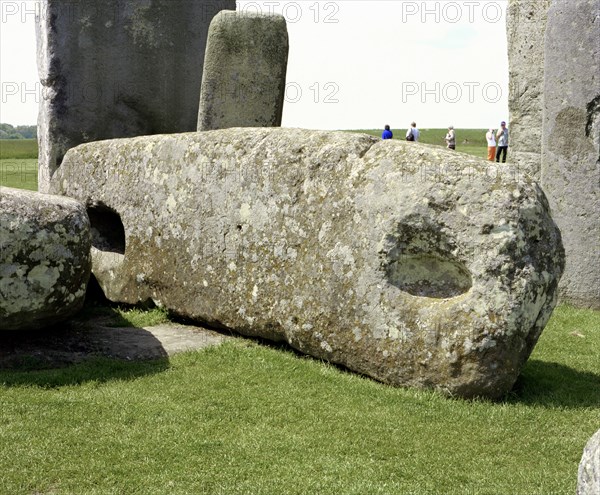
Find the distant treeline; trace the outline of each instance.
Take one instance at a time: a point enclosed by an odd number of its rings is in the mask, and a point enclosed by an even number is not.
[[[1,123],[0,126],[0,139],[37,139],[37,126],[17,126],[15,127],[9,124]]]

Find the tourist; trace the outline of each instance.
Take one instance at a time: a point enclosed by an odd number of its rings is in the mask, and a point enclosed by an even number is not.
[[[488,149],[488,157],[487,157],[489,161],[494,161],[496,153],[496,141],[494,131],[491,127],[486,134],[486,137]]]
[[[503,155],[502,159],[502,163],[506,162],[507,151],[509,139],[509,134],[508,130],[506,126],[506,122],[502,121],[501,123],[501,127],[496,134],[497,144],[496,162],[499,162],[501,154]]]
[[[448,132],[446,135],[445,140],[447,144],[448,149],[455,150],[456,146],[456,140],[454,128],[453,126],[449,126],[448,128]]]
[[[382,139],[384,140],[391,139],[393,138],[393,134],[391,130],[389,125],[385,125],[385,128],[382,134]]]
[[[409,141],[415,141],[415,142],[419,140],[420,132],[417,128],[415,122],[411,122],[411,126],[407,131],[406,136],[406,140]]]

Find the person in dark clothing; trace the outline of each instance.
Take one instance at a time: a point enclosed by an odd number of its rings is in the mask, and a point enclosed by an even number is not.
[[[499,162],[502,154],[502,163],[506,162],[507,151],[509,142],[509,132],[506,126],[506,122],[502,121],[501,124],[501,128],[498,130],[496,135],[497,143],[496,162]]]
[[[385,128],[382,134],[382,139],[384,140],[393,138],[393,134],[391,130],[389,125],[385,125]]]

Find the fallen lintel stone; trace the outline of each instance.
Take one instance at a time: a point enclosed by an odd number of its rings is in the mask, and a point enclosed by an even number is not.
[[[432,387],[453,395],[499,397],[509,391],[547,322],[556,302],[556,289],[565,261],[559,232],[548,213],[548,204],[541,189],[530,178],[512,174],[511,168],[431,146],[380,140],[359,134],[288,129],[247,128],[107,141],[82,145],[69,151],[51,186],[54,192],[74,197],[88,204],[94,232],[93,270],[106,295],[114,301],[133,303],[150,299],[188,318],[289,344],[299,350],[394,385]]]
[[[83,304],[91,268],[90,245],[90,225],[84,206],[76,200],[15,189],[0,187],[0,330],[28,330],[40,328],[64,321],[77,312]]]

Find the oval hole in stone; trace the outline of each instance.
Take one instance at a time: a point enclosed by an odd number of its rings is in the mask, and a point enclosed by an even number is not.
[[[444,259],[434,255],[423,253],[402,256],[388,265],[386,272],[389,283],[414,296],[434,298],[452,298],[468,292],[472,285],[472,278],[466,267],[461,263],[455,260]]]
[[[119,254],[124,255],[126,244],[124,227],[119,214],[109,207],[102,205],[95,205],[87,209],[88,216],[91,224],[92,246],[99,251]]]

